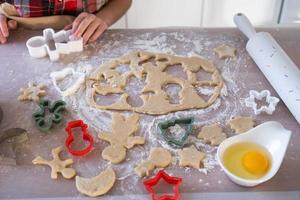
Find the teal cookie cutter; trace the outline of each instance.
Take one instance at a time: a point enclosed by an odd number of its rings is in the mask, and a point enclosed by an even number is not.
[[[33,119],[34,117],[36,127],[41,131],[46,133],[50,130],[53,125],[53,123],[58,124],[62,121],[63,115],[62,117],[62,113],[65,109],[66,104],[65,102],[61,100],[55,101],[52,103],[48,100],[41,100],[38,104],[40,108],[40,110],[39,111],[34,113],[33,115]]]
[[[180,148],[184,145],[186,140],[188,137],[193,131],[193,125],[194,119],[193,117],[189,117],[187,118],[181,118],[173,119],[162,122],[159,123],[158,126],[160,130],[162,136],[165,141],[171,146],[175,148]],[[169,130],[169,128],[176,125],[176,124],[180,126],[181,125],[185,125],[185,131],[182,137],[177,138],[173,136],[172,135]]]

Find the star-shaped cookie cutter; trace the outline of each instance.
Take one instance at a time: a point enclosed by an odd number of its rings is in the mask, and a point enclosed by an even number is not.
[[[159,123],[158,126],[160,130],[162,136],[167,143],[171,146],[177,148],[181,148],[184,144],[189,135],[191,134],[193,130],[193,125],[194,119],[193,117],[189,117],[187,118],[181,118],[173,119],[162,122]],[[175,126],[176,125],[186,125],[187,127],[186,126],[184,134],[182,137],[176,138],[170,133],[168,129],[173,126]]]
[[[68,134],[68,137],[66,138],[65,145],[68,150],[72,155],[77,156],[83,156],[87,154],[92,150],[94,142],[93,138],[88,131],[88,125],[86,124],[81,120],[76,120],[68,122],[67,126],[65,129]],[[83,141],[84,140],[88,142],[88,144],[84,149],[76,150],[71,147],[73,142],[74,142],[74,135],[72,130],[75,128],[81,128]]]
[[[79,52],[83,50],[83,40],[84,39],[80,38],[76,40],[73,38],[71,34],[72,34],[71,30],[66,31],[64,30],[58,31],[60,32],[55,33],[53,29],[49,28],[43,30],[43,36],[36,36],[29,39],[26,43],[30,56],[37,58],[40,58],[45,56],[48,54],[51,61],[55,61],[59,59],[59,55],[62,54],[68,54],[74,52]]]
[[[274,112],[279,101],[279,100],[277,97],[271,96],[271,94],[269,90],[263,90],[259,92],[254,90],[250,90],[249,93],[250,96],[249,97],[245,99],[245,102],[246,106],[252,108],[256,116],[264,112],[270,115]],[[265,106],[261,106],[259,109],[255,100],[263,100],[261,99],[266,98],[266,103],[269,105]]]
[[[73,68],[64,68],[64,69],[60,71],[52,72],[50,75],[51,79],[56,90],[63,96],[69,96],[74,94],[80,87],[85,81],[85,74],[80,72],[76,72]],[[68,75],[75,76],[77,76],[77,78],[75,82],[70,86],[67,89],[63,90],[57,85],[57,81],[61,81],[67,77]]]
[[[64,101],[60,100],[56,101],[51,104],[52,103],[48,100],[41,100],[39,103],[40,110],[34,113],[33,116],[36,125],[39,130],[43,132],[48,132],[49,130],[53,125],[53,123],[57,124],[61,122],[62,118],[62,113],[65,109],[66,104]],[[49,115],[51,116],[47,116],[47,114]]]
[[[154,200],[179,200],[180,196],[179,188],[181,183],[182,183],[182,178],[178,177],[173,177],[167,174],[164,170],[160,170],[154,177],[144,181],[144,185],[147,191],[151,193],[151,199]],[[173,190],[174,194],[172,195],[167,194],[159,196],[157,196],[155,191],[153,188],[154,186],[158,184],[161,179],[163,179],[169,184],[174,185]]]

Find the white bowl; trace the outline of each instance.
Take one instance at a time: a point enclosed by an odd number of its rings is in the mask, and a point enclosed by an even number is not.
[[[255,186],[262,183],[267,181],[273,177],[276,174],[280,167],[286,152],[291,135],[291,131],[286,129],[278,122],[273,121],[269,121],[262,124],[246,132],[229,138],[225,140],[220,144],[218,148],[217,155],[218,161],[221,167],[229,178],[235,183],[242,186],[250,187]],[[223,155],[226,149],[231,145],[240,142],[249,142],[257,144],[262,146],[269,151],[272,160],[271,162],[271,166],[269,170],[266,175],[258,179],[253,180],[253,179],[250,180],[239,177],[230,172],[224,165],[223,159]]]

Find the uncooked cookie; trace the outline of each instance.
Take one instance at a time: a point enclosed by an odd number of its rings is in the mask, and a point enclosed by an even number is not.
[[[217,69],[213,64],[202,58],[197,56],[191,57],[183,57],[166,54],[143,52],[134,52],[123,56],[101,66],[86,80],[87,86],[86,92],[88,104],[98,109],[119,110],[124,110],[155,115],[164,114],[175,111],[197,108],[205,108],[213,104],[218,97],[223,86],[223,81],[221,76]],[[145,85],[142,91],[140,97],[143,101],[143,105],[134,107],[128,103],[129,94],[125,92],[125,87],[128,81],[131,77],[135,77],[141,81],[145,81]],[[168,94],[163,88],[169,84],[178,84],[181,88],[179,95],[179,103],[174,104],[170,102]],[[166,72],[167,68],[174,65],[180,65],[188,78],[185,79],[174,76]],[[110,95],[119,93],[120,97],[116,102],[109,105],[102,105],[96,102],[102,96]],[[207,101],[198,95],[197,88],[205,86],[209,86],[214,88],[214,92]],[[207,73],[211,74],[211,80],[198,80],[197,73],[202,70]],[[129,65],[130,70],[121,74],[115,69],[121,65]],[[154,60],[154,63],[150,60]]]
[[[228,46],[223,44],[224,45],[222,45],[218,47],[213,49],[213,51],[217,53],[219,58],[221,59],[230,58],[236,59],[236,55],[237,51],[236,48]]]
[[[96,197],[107,193],[113,186],[115,182],[116,178],[116,176],[114,170],[110,167],[107,168],[107,169],[96,176],[91,178],[85,178],[77,176],[76,175],[75,181],[76,179],[76,187],[78,191],[90,197]]]
[[[226,139],[227,136],[226,135],[222,130],[222,128],[217,124],[211,124],[213,125],[209,125],[202,127],[202,128],[199,134],[198,133],[198,138],[204,140],[204,142],[209,143],[214,146],[217,145],[219,145],[222,141]]]
[[[18,96],[18,100],[21,101],[31,100],[34,101],[39,101],[40,97],[42,97],[46,95],[46,91],[44,90],[45,86],[42,84],[40,84],[36,85],[31,82],[29,82],[27,88],[21,88],[20,90],[21,94]]]
[[[145,138],[138,136],[130,136],[137,131],[138,127],[139,118],[138,114],[134,114],[126,118],[119,113],[112,113],[112,132],[110,133],[105,132],[99,133],[98,137],[101,139],[109,142],[110,146],[106,147],[102,152],[102,158],[108,160],[115,164],[122,162],[126,157],[126,149],[131,149],[136,145],[140,145],[145,143]]]
[[[166,149],[162,148],[158,147],[160,148],[153,148],[150,152],[150,154],[148,158],[140,163],[135,169],[134,169],[137,175],[141,177],[146,176],[148,176],[152,170],[153,170],[156,168],[164,168],[168,166],[171,162],[172,160],[172,156],[170,152]]]
[[[228,123],[230,126],[235,132],[236,133],[243,133],[253,128],[255,125],[254,119],[250,117],[243,117],[237,116],[239,117],[234,117],[234,118],[228,121]]]
[[[72,168],[66,166],[68,166],[74,163],[72,159],[62,160],[60,159],[59,155],[62,150],[62,147],[58,147],[53,149],[52,150],[52,154],[53,160],[46,160],[43,158],[39,156],[35,158],[32,162],[33,164],[44,165],[49,165],[47,166],[51,167],[51,178],[53,179],[57,179],[58,175],[58,173],[61,173],[64,178],[69,179],[73,178],[76,174],[76,171]]]
[[[194,145],[191,146],[187,148],[184,148],[178,152],[180,158],[179,159],[179,166],[184,167],[192,167],[198,169],[200,168],[201,161],[205,158],[205,153],[198,151]]]

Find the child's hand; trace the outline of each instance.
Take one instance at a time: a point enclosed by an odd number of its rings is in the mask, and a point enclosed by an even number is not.
[[[74,36],[77,37],[83,37],[84,44],[89,43],[87,42],[92,42],[99,38],[104,31],[108,28],[108,26],[105,21],[93,14],[92,14],[84,12],[77,16],[77,17],[72,24],[72,31]]]
[[[3,44],[7,42],[7,39],[9,35],[9,30],[12,29],[16,29],[17,27],[17,22],[14,20],[10,20],[8,21],[6,17],[4,15],[0,15],[0,43]]]

